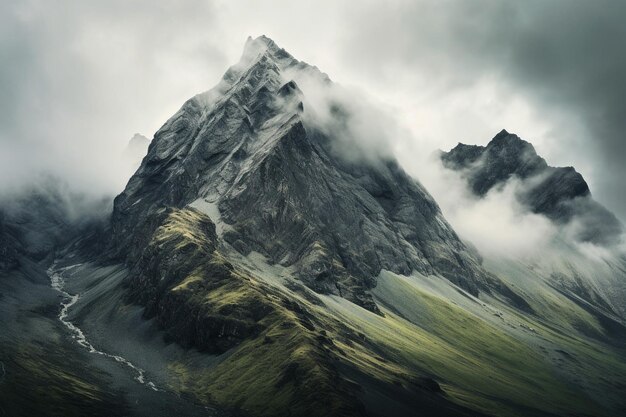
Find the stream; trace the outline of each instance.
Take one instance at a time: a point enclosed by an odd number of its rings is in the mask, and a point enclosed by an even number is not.
[[[80,300],[80,294],[71,294],[64,290],[65,282],[62,274],[73,268],[80,266],[81,264],[72,265],[62,268],[56,269],[56,264],[53,264],[47,271],[51,283],[51,287],[63,295],[63,300],[61,304],[61,309],[58,318],[70,332],[73,339],[80,345],[89,350],[90,353],[97,354],[113,360],[124,365],[132,370],[135,375],[134,379],[138,382],[147,386],[155,391],[159,391],[153,382],[147,380],[144,370],[136,366],[128,360],[123,357],[98,350],[87,339],[83,331],[68,319],[69,309]]]

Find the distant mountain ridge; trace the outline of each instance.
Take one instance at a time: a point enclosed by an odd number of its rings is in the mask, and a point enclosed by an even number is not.
[[[522,185],[517,193],[518,200],[533,212],[542,214],[558,224],[564,224],[574,220],[578,222],[577,239],[605,244],[615,243],[623,232],[623,226],[613,214],[593,199],[586,181],[573,167],[556,168],[548,165],[544,159],[537,154],[533,146],[516,135],[502,130],[485,146],[459,144],[448,152],[443,152],[439,155],[445,167],[461,173],[471,190],[478,196],[485,196],[490,190],[502,186],[512,179],[520,180]]]

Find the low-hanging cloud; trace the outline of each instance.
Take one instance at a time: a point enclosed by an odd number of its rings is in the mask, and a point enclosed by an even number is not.
[[[401,137],[406,137],[408,130],[402,128],[389,109],[360,90],[352,87],[346,87],[331,81],[326,75],[315,68],[288,68],[283,75],[285,81],[294,80],[303,92],[304,118],[308,125],[322,132],[331,139],[330,143],[331,149],[348,161],[378,161],[381,157],[391,159],[394,155],[393,148],[389,145]]]
[[[240,55],[246,36],[266,34],[298,58],[318,66],[349,91],[354,86],[379,102],[357,100],[350,130],[365,143],[372,139],[372,149],[395,151],[406,168],[430,187],[424,157],[437,148],[447,149],[458,142],[485,143],[501,128],[512,130],[533,143],[552,165],[573,165],[584,174],[597,198],[626,218],[626,199],[622,182],[626,172],[622,159],[626,151],[623,138],[626,57],[621,51],[626,35],[626,26],[621,23],[626,4],[611,1],[527,2],[505,3],[492,0],[398,1],[383,7],[376,1],[353,2],[324,0],[312,3],[277,0],[270,4],[248,0],[136,1],[50,2],[30,0],[0,3],[0,173],[0,190],[30,182],[44,168],[76,188],[95,194],[114,194],[122,189],[131,172],[118,159],[135,131],[149,137],[190,97],[211,87]],[[371,123],[376,117],[359,107],[385,108],[385,123]],[[382,137],[392,137],[392,143],[380,146]],[[400,119],[399,129],[392,119]]]
[[[547,250],[558,235],[565,236],[569,228],[558,227],[543,215],[533,213],[519,202],[518,197],[526,187],[532,186],[532,181],[523,182],[513,179],[499,187],[495,187],[481,198],[473,193],[461,173],[445,169],[437,153],[425,152],[418,148],[405,153],[401,163],[414,178],[424,184],[439,204],[445,216],[462,238],[476,246],[483,255],[516,258],[532,258]],[[308,125],[323,132],[332,139],[330,144],[333,150],[349,161],[363,160],[371,163],[393,157],[395,149],[409,149],[413,145],[420,142],[403,123],[383,104],[373,100],[360,91],[329,82],[321,72],[307,68],[293,68],[285,73],[285,82],[295,80],[302,91],[305,102],[304,118]]]
[[[445,216],[462,238],[472,243],[483,255],[516,258],[528,258],[539,254],[552,244],[560,229],[544,216],[533,213],[519,203],[517,196],[524,184],[514,179],[499,187],[494,187],[483,197],[476,196],[469,188],[466,181],[459,172],[444,168],[436,153],[427,158],[422,158],[419,170],[420,178],[439,204]]]
[[[506,2],[483,0],[469,2],[452,0],[443,2],[421,1],[402,1],[383,9],[372,2],[354,10],[342,56],[367,77],[388,86],[398,84],[423,96],[417,106],[422,107],[425,102],[439,103],[437,111],[452,111],[457,118],[439,123],[440,135],[446,140],[484,143],[489,139],[488,130],[505,127],[532,141],[539,141],[540,148],[557,164],[575,165],[589,181],[593,192],[611,208],[626,218],[626,195],[622,179],[626,176],[626,165],[622,162],[626,151],[626,100],[626,56],[623,52],[626,33],[623,17],[626,13],[626,3],[609,1],[542,1]],[[459,101],[464,102],[467,116],[453,110]],[[473,115],[472,104],[480,108],[485,118]],[[524,114],[518,111],[508,112],[511,106],[522,107]],[[457,137],[445,138],[450,131]],[[467,92],[474,96],[466,101]]]
[[[92,195],[113,194],[121,190],[132,172],[123,158],[123,151],[134,132],[141,131],[150,136],[186,98],[201,90],[195,81],[206,77],[205,83],[211,82],[211,67],[218,63],[225,65],[223,56],[210,40],[210,32],[200,38],[198,30],[181,30],[180,20],[182,16],[189,26],[197,29],[211,22],[213,4],[200,1],[180,3],[139,1],[85,2],[64,1],[55,3],[30,0],[22,2],[1,2],[0,9],[0,93],[0,191],[18,188],[39,180],[40,173],[44,171],[68,183],[74,189]],[[176,61],[184,61],[184,66],[177,65]]]

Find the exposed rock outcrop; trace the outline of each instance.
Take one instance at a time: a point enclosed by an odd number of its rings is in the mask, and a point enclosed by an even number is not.
[[[445,167],[461,172],[473,192],[482,197],[495,187],[503,186],[510,178],[522,181],[517,193],[518,200],[533,212],[542,214],[558,224],[563,224],[576,221],[576,235],[579,240],[606,244],[615,243],[623,231],[623,226],[613,214],[593,199],[586,181],[573,167],[551,167],[536,152],[532,144],[521,139],[516,135],[502,130],[485,146],[467,145],[460,143],[450,151],[441,153],[441,159]]]

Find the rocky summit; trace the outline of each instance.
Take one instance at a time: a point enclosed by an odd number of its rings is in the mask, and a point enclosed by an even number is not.
[[[441,152],[441,159],[445,167],[462,173],[472,191],[478,196],[484,196],[492,189],[503,186],[510,180],[519,180],[521,184],[517,191],[518,201],[536,213],[542,214],[558,224],[565,224],[574,220],[578,221],[577,238],[583,241],[611,244],[616,242],[623,232],[623,226],[613,214],[593,199],[586,181],[573,167],[553,167],[548,165],[544,159],[537,154],[533,146],[516,135],[502,130],[485,146],[459,144],[448,152]]]

